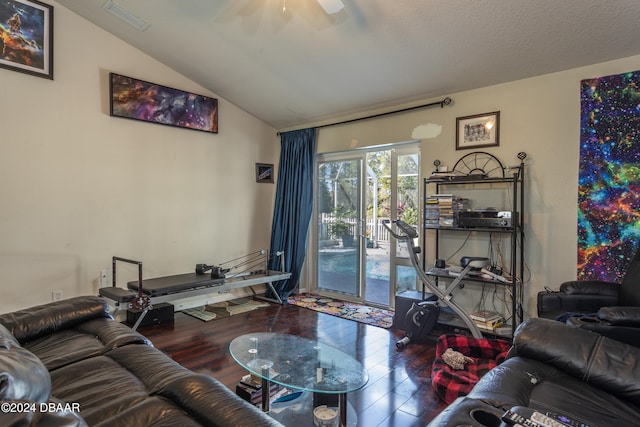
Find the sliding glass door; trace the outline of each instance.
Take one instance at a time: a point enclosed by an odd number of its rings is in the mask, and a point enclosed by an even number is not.
[[[362,191],[361,178],[363,164],[361,156],[335,160],[319,161],[317,168],[317,201],[316,205],[317,219],[317,281],[319,289],[340,293],[359,298],[361,294],[360,288],[361,248],[360,240],[361,196]]]
[[[401,219],[412,225],[418,226],[419,158],[417,143],[398,147],[320,156],[317,161],[316,222],[316,245],[315,256],[317,291],[328,296],[337,296],[381,306],[391,306],[397,291],[415,287],[416,277],[404,247],[395,244],[383,224],[385,220]]]

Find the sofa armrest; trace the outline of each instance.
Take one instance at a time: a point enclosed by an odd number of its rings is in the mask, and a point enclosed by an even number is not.
[[[20,346],[16,339],[7,329],[0,325],[0,401],[8,401],[25,399],[37,403],[42,403],[47,401],[51,392],[51,379],[48,370],[37,356]]]
[[[560,292],[566,294],[589,295],[595,295],[616,298],[616,301],[619,296],[620,285],[618,284],[604,281],[594,280],[586,280],[584,281],[569,281],[565,282],[560,285]]]
[[[216,420],[216,425],[239,426],[284,427],[281,423],[270,417],[253,405],[239,397],[215,378],[203,375],[194,374],[187,377],[178,378],[167,384],[160,394],[179,404],[183,409],[200,423],[208,426],[212,420]]]
[[[607,321],[610,325],[617,326],[623,326],[640,327],[640,307],[618,306],[611,307],[604,307],[599,310],[597,314],[599,319]]]
[[[95,296],[82,296],[45,304],[10,313],[0,315],[0,324],[6,327],[21,344],[42,336],[73,327],[86,321],[96,318],[110,317],[108,302],[103,298]]]
[[[563,314],[568,313],[574,313],[591,314],[595,313],[602,307],[619,305],[619,297],[620,285],[609,282],[594,280],[588,280],[586,281],[568,281],[561,284],[559,291],[552,291],[548,290],[539,292],[537,296],[537,305],[538,317],[549,318],[554,319]]]
[[[640,348],[628,345],[581,328],[574,328],[562,323],[547,319],[534,318],[527,320],[520,325],[514,335],[514,342],[509,357],[518,356],[537,360],[555,367],[568,374],[577,378],[586,383],[602,389],[609,393],[638,405],[640,401],[640,366],[637,362],[640,358]]]
[[[611,305],[618,305],[618,297],[587,294],[567,294],[559,292],[542,291],[538,293],[537,300],[538,317],[548,318],[553,319],[565,313],[573,313],[592,314],[597,312],[601,307]]]

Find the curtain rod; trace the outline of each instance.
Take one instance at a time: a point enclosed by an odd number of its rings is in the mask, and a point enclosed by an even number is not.
[[[351,119],[343,121],[315,126],[316,129],[350,123],[358,121],[370,119],[404,112],[419,109],[431,107],[438,105],[442,108],[446,105],[448,105],[452,102],[451,98],[447,97],[439,101],[430,103],[406,108],[398,110],[390,111],[386,112],[363,117]],[[278,137],[282,132],[277,132]]]

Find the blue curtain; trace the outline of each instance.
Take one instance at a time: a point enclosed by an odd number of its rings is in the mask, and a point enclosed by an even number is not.
[[[281,270],[281,260],[275,256],[277,251],[284,251],[284,262],[285,270],[291,273],[291,278],[274,284],[279,297],[285,301],[298,284],[306,252],[307,236],[313,208],[313,192],[314,158],[316,142],[316,128],[312,128],[281,133],[281,150],[278,174],[270,250],[271,258],[269,268],[273,270]]]

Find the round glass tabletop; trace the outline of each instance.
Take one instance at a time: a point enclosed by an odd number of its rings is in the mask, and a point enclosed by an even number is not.
[[[295,389],[324,393],[345,393],[362,388],[368,382],[368,373],[362,364],[346,353],[327,345],[298,336],[274,333],[251,333],[235,338],[231,343],[229,348],[232,356],[237,362],[255,376]]]

